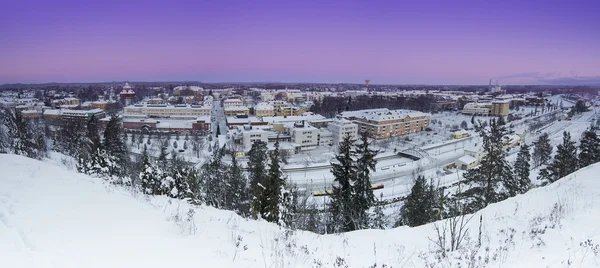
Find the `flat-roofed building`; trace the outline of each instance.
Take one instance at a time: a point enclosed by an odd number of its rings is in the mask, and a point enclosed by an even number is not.
[[[337,145],[343,140],[344,136],[349,135],[351,139],[356,141],[358,138],[358,124],[346,119],[340,118],[341,119],[336,119],[329,123],[327,127],[332,133],[333,143]]]
[[[286,123],[287,132],[291,137],[291,141],[297,152],[299,151],[313,149],[319,145],[318,140],[318,129],[309,125],[304,122],[297,122],[293,123]]]
[[[248,115],[249,115],[249,110],[247,107],[241,106],[227,106],[229,107],[224,107],[224,112],[225,116]]]
[[[430,114],[417,111],[405,110],[391,110],[384,108],[382,109],[375,109],[355,111],[349,111],[341,113],[338,117],[353,121],[359,126],[359,131],[366,131],[371,138],[378,139],[382,139],[409,134],[425,130],[429,126],[430,120]]]
[[[192,105],[183,104],[181,105],[170,105],[160,104],[156,105],[146,104],[136,104],[124,108],[124,115],[145,115],[150,117],[165,118],[194,118],[204,116],[210,116],[211,114],[212,106]]]
[[[230,98],[223,101],[223,105],[226,109],[228,107],[243,106],[243,103],[241,99],[234,98]]]
[[[495,116],[506,116],[509,114],[510,100],[495,100],[497,101],[492,101],[490,115]]]
[[[483,103],[472,102],[470,103],[466,103],[463,108],[462,113],[465,114],[488,115],[489,115],[491,110],[492,104],[487,102]]]

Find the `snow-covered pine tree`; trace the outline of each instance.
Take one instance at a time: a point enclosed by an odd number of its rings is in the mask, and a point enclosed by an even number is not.
[[[582,133],[579,148],[579,167],[581,168],[595,163],[600,162],[600,139],[596,133],[599,127],[592,125]]]
[[[25,156],[31,158],[37,159],[39,155],[37,151],[38,149],[37,140],[35,136],[31,131],[27,121],[21,116],[21,113],[13,110],[8,110],[6,113],[7,117],[5,122],[8,132],[8,137],[10,141],[10,148],[13,153]]]
[[[572,142],[570,133],[565,131],[563,134],[563,142],[557,146],[557,152],[552,163],[548,168],[548,170],[550,173],[550,182],[553,182],[577,170],[578,166],[577,149],[573,140]]]
[[[406,199],[404,206],[403,213],[404,220],[402,220],[412,227],[422,225],[430,222],[434,204],[432,204],[433,199],[430,192],[430,188],[424,176],[418,175],[416,179],[409,195]]]
[[[264,209],[260,205],[265,203],[258,199],[264,196],[267,173],[266,172],[265,164],[267,160],[267,148],[266,143],[258,140],[253,143],[251,148],[248,154],[249,157],[248,162],[248,171],[251,191],[252,193],[252,214],[256,217],[258,217]]]
[[[477,130],[483,139],[483,143],[482,147],[484,155],[479,166],[470,169],[463,175],[464,179],[463,183],[471,187],[458,195],[466,201],[465,213],[471,213],[486,207],[488,204],[497,202],[507,198],[510,192],[517,191],[513,187],[517,185],[510,166],[506,159],[506,152],[504,148],[507,144],[506,134],[508,132],[505,126],[497,123],[495,119],[491,119],[489,125],[489,129],[480,124]]]
[[[536,179],[542,182],[542,185],[546,185],[552,182],[551,175],[547,168],[542,168],[539,173]]]
[[[265,180],[263,195],[256,200],[261,203],[257,205],[262,209],[259,212],[262,218],[270,222],[276,223],[280,223],[280,206],[282,199],[287,198],[289,193],[286,193],[286,197],[283,196],[285,184],[285,182],[281,168],[280,162],[279,145],[278,141],[276,141],[274,150],[269,155],[269,168],[267,172],[266,181]]]
[[[329,208],[330,212],[332,216],[328,232],[344,232],[356,230],[357,224],[354,220],[353,215],[352,190],[351,182],[356,180],[357,172],[355,161],[356,152],[352,148],[355,142],[350,135],[346,134],[338,147],[338,153],[335,157],[336,161],[331,163],[331,171],[337,184],[332,186],[333,191]]]
[[[232,162],[229,168],[228,176],[229,180],[229,188],[227,192],[228,196],[228,206],[237,213],[243,216],[247,216],[250,210],[250,205],[249,196],[247,190],[247,182],[242,170],[232,150],[231,153]]]
[[[156,195],[160,194],[159,187],[162,179],[159,175],[155,167],[149,158],[146,147],[145,145],[142,154],[142,162],[141,173],[139,174],[139,178],[141,182],[141,189],[143,193],[151,195]]]
[[[537,141],[534,142],[534,149],[532,157],[535,167],[545,164],[551,159],[551,155],[553,150],[549,137],[548,133],[542,133],[539,137]]]
[[[168,157],[167,148],[168,147],[164,146],[164,142],[160,142],[159,140],[160,149],[160,153],[158,157],[157,158],[157,162],[158,168],[162,170],[166,170],[168,166]]]
[[[202,185],[205,192],[203,199],[206,203],[206,204],[217,208],[228,209],[232,209],[227,199],[229,186],[229,174],[227,174],[228,167],[223,163],[224,149],[215,151],[211,159],[203,165],[201,177],[202,179]]]
[[[357,154],[356,167],[357,175],[353,178],[356,180],[352,182],[353,193],[352,197],[354,206],[353,207],[354,212],[353,213],[354,220],[357,224],[356,228],[361,229],[368,228],[369,218],[368,212],[373,205],[374,201],[375,201],[372,187],[370,179],[371,175],[370,172],[375,170],[375,166],[377,162],[375,158],[378,152],[378,151],[370,149],[368,133],[365,131],[360,132],[360,141],[356,147],[356,156]]]
[[[118,115],[113,115],[108,122],[104,132],[103,148],[108,158],[108,173],[111,177],[118,178],[113,182],[119,183],[119,180],[123,178],[126,174],[125,169],[130,161],[127,154],[125,144],[123,139],[124,137],[121,123],[121,119]]]
[[[530,166],[529,162],[531,157],[530,153],[530,149],[527,144],[523,143],[520,148],[514,166],[514,174],[516,178],[517,185],[510,188],[516,190],[515,192],[509,193],[509,195],[513,196],[517,194],[525,193],[530,189],[531,181],[529,177],[530,173]]]

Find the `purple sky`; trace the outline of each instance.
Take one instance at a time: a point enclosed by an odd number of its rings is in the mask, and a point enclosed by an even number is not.
[[[62,82],[194,80],[207,82],[248,81],[315,82],[363,82],[366,78],[377,84],[487,84],[490,78],[502,84],[542,84],[600,82],[600,1],[459,1],[356,1],[350,0],[258,1],[247,0],[181,1],[85,1],[14,0],[0,2],[0,83],[27,82]]]

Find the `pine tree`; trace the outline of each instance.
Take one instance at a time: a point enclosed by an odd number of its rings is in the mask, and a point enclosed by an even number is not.
[[[232,150],[231,153],[232,162],[230,166],[228,174],[229,182],[229,188],[227,192],[229,196],[228,200],[228,204],[232,210],[236,211],[239,214],[244,216],[249,213],[250,207],[248,195],[247,190],[247,183],[245,177]]]
[[[369,148],[369,140],[367,132],[364,131],[360,133],[360,142],[356,149],[357,158],[356,165],[357,174],[352,186],[353,190],[353,196],[352,196],[354,207],[354,221],[358,224],[357,228],[362,229],[368,227],[369,216],[367,211],[372,207],[375,200],[374,197],[370,178],[371,176],[370,172],[375,170],[375,166],[377,162],[375,158],[378,152]]]
[[[216,150],[213,154],[212,158],[203,166],[202,171],[203,188],[205,189],[205,195],[203,199],[205,200],[206,204],[217,208],[232,209],[226,197],[230,187],[229,183],[226,164],[223,162],[224,150]]]
[[[511,189],[516,189],[516,192],[509,194],[514,195],[524,193],[528,191],[530,187],[531,181],[529,177],[530,173],[530,166],[529,162],[531,157],[530,154],[530,149],[528,145],[524,143],[520,148],[519,152],[518,152],[516,161],[514,165],[514,171],[516,179],[517,185]]]
[[[357,224],[354,220],[353,213],[352,193],[353,194],[351,182],[356,181],[357,171],[355,160],[356,153],[352,148],[355,141],[349,135],[345,135],[338,148],[338,154],[336,157],[336,162],[331,163],[331,171],[334,177],[334,182],[337,182],[337,185],[333,185],[333,194],[331,195],[330,212],[333,215],[331,221],[333,225],[329,227],[329,232],[343,232],[357,230]]]
[[[542,182],[542,185],[546,185],[552,182],[553,180],[552,181],[551,175],[547,168],[542,168],[539,173],[537,179],[538,180]]]
[[[552,152],[552,147],[550,143],[549,135],[546,133],[544,133],[539,136],[538,140],[534,142],[534,149],[532,157],[534,161],[535,166],[537,167],[543,164],[546,164],[550,160]]]
[[[124,168],[128,165],[129,161],[125,146],[123,131],[121,123],[121,118],[113,114],[107,124],[104,134],[104,142],[103,147],[108,157],[107,161],[108,171],[109,175],[119,178],[123,178],[126,173]]]
[[[265,188],[262,196],[257,199],[261,204],[257,205],[263,209],[260,212],[262,218],[270,222],[279,223],[280,217],[280,204],[283,198],[282,191],[285,186],[285,181],[283,178],[283,173],[280,164],[279,143],[275,142],[275,149],[270,153],[269,158],[270,161],[265,184],[263,185]]]
[[[165,144],[161,144],[160,150],[161,149],[160,153],[157,159],[157,164],[160,169],[165,170],[167,170],[166,169],[168,165],[168,161],[167,156],[168,158],[167,147],[163,145]]]
[[[141,171],[139,175],[139,178],[141,182],[141,188],[143,193],[151,195],[156,195],[160,194],[160,184],[162,180],[158,173],[155,166],[152,163],[148,155],[146,146],[145,145],[142,154],[142,162]]]
[[[583,132],[580,142],[579,149],[580,153],[579,154],[579,167],[585,167],[595,163],[600,162],[600,139],[595,132],[599,129],[595,126],[591,126]]]
[[[468,170],[464,175],[464,183],[471,187],[458,196],[466,199],[466,213],[471,213],[483,208],[489,204],[503,200],[517,192],[515,178],[513,175],[511,168],[506,159],[506,152],[504,148],[507,144],[507,140],[505,136],[508,132],[505,126],[497,123],[495,119],[491,119],[489,130],[484,127],[478,127],[477,130],[483,139],[483,150],[484,154],[479,166]]]
[[[38,150],[37,140],[35,136],[31,131],[28,125],[28,122],[22,117],[20,112],[14,111],[7,111],[6,113],[8,118],[6,119],[5,124],[8,130],[8,137],[11,142],[10,145],[11,151],[16,154],[22,155],[31,158],[38,158],[37,150]]]
[[[252,193],[252,214],[256,217],[263,214],[264,207],[261,207],[265,204],[261,198],[263,198],[266,187],[267,173],[266,174],[265,164],[267,160],[267,148],[266,143],[258,140],[253,143],[248,155],[248,171],[251,191]]]
[[[432,217],[434,204],[432,202],[432,193],[430,192],[430,188],[424,176],[418,176],[415,181],[410,194],[406,199],[403,211],[404,211],[404,220],[408,225],[412,227],[422,225],[430,222]]]
[[[577,170],[578,166],[577,151],[575,144],[571,139],[570,133],[565,131],[563,134],[563,143],[557,146],[557,152],[552,163],[548,168],[550,175],[550,182],[553,182],[563,177],[564,177]]]

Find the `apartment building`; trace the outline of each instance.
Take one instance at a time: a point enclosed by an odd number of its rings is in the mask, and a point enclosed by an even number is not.
[[[462,113],[465,114],[489,115],[494,116],[507,116],[509,112],[510,100],[495,100],[490,103],[490,102],[479,103],[475,102],[465,104]]]
[[[510,101],[508,100],[495,100],[497,101],[492,101],[490,114],[494,116],[507,116],[509,113]]]
[[[243,105],[243,101],[240,99],[234,98],[236,99],[231,98],[233,99],[227,99],[223,101],[223,107],[227,108],[228,107],[244,106]]]
[[[76,121],[87,122],[93,115],[97,119],[104,118],[106,116],[105,111],[100,109],[82,110],[55,109],[46,109],[43,113],[43,118],[53,123],[63,121]]]
[[[249,110],[247,107],[241,106],[226,106],[228,107],[224,107],[224,112],[225,116],[248,115],[249,115]]]
[[[386,108],[382,109],[374,109],[355,111],[349,111],[341,113],[339,117],[352,121],[358,125],[359,127],[358,131],[366,131],[371,138],[378,139],[382,139],[409,134],[425,130],[425,128],[429,126],[431,115],[417,111],[405,110],[390,110]]]
[[[184,104],[180,105],[172,105],[160,104],[156,105],[148,104],[136,104],[124,108],[124,115],[144,115],[150,117],[177,118],[186,118],[206,116],[210,116],[212,108],[212,106],[188,105]]]
[[[268,142],[268,132],[264,130],[256,128],[254,128],[251,126],[245,126],[243,127],[242,136],[242,142],[243,148],[245,152],[249,151],[251,148],[253,143],[257,141],[261,141],[265,143],[266,145]]]
[[[343,140],[344,136],[349,135],[354,140],[358,140],[358,124],[346,119],[341,118],[334,120],[328,124],[327,128],[332,134],[332,143],[337,145]]]
[[[333,133],[327,129],[323,128],[319,129],[318,130],[318,145],[321,146],[328,146],[333,145],[334,141]]]
[[[303,121],[301,122],[290,123],[286,124],[287,133],[291,136],[292,145],[296,148],[296,152],[304,150],[314,149],[319,145],[318,138],[318,129],[309,125],[308,125]]]
[[[275,114],[274,107],[268,103],[266,102],[261,102],[254,107],[254,111],[255,115],[256,116],[261,118],[267,116],[271,117],[276,115]]]

